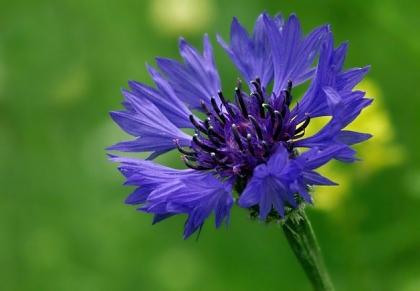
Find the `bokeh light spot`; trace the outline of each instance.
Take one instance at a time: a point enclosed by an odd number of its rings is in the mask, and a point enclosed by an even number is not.
[[[357,165],[362,167],[363,176],[364,176],[385,167],[398,165],[402,163],[404,159],[404,152],[402,147],[395,142],[394,128],[392,126],[390,118],[382,102],[382,93],[379,87],[370,79],[366,79],[359,84],[356,89],[366,92],[366,96],[369,97],[374,98],[374,103],[363,111],[364,112],[346,129],[371,133],[373,138],[357,147],[360,156],[364,162]]]
[[[153,0],[151,3],[151,16],[153,22],[158,29],[166,33],[177,35],[180,33],[192,33],[200,31],[209,23],[212,18],[214,10],[214,3],[210,0]]]
[[[316,188],[316,193],[314,196],[314,203],[316,207],[323,210],[331,210],[335,209],[341,205],[344,200],[345,196],[351,185],[351,177],[345,173],[336,170],[337,166],[332,162],[319,169],[319,172],[326,177],[332,177],[333,181],[340,185],[338,186],[330,186],[320,187]]]
[[[316,187],[314,198],[317,209],[329,211],[336,209],[344,202],[346,195],[351,189],[351,185],[359,180],[365,179],[371,174],[385,167],[400,165],[404,160],[405,155],[402,146],[395,142],[394,130],[387,111],[382,103],[382,94],[379,87],[370,79],[366,79],[357,86],[357,90],[365,91],[367,97],[374,98],[374,103],[365,109],[359,117],[345,129],[372,134],[373,138],[368,141],[356,146],[358,153],[358,157],[364,161],[347,168],[340,167],[339,163],[331,163],[324,166],[319,170],[320,173],[338,183],[339,187]],[[307,129],[307,136],[313,135],[331,120],[327,116],[313,119]]]

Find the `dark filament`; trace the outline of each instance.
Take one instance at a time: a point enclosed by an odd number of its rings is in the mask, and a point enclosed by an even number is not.
[[[295,118],[289,108],[292,101],[292,82],[288,81],[286,89],[281,92],[279,96],[273,94],[273,98],[267,98],[260,79],[251,80],[252,88],[250,95],[242,91],[240,80],[235,89],[235,104],[229,103],[222,92],[217,92],[217,101],[214,96],[210,98],[211,107],[201,100],[202,111],[208,116],[202,121],[191,115],[189,117],[190,121],[196,131],[194,135],[189,149],[182,148],[177,141],[175,141],[177,149],[182,155],[182,159],[187,167],[197,170],[213,170],[223,177],[228,177],[235,175],[242,177],[249,175],[256,165],[266,162],[276,144],[282,143],[292,154],[293,150],[293,140],[303,136],[310,121],[309,115],[298,127],[294,122]]]

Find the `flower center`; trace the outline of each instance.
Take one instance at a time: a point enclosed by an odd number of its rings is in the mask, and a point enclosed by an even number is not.
[[[202,110],[206,115],[205,120],[198,120],[190,114],[190,120],[196,130],[189,150],[181,148],[178,144],[178,150],[183,154],[182,158],[187,167],[198,170],[214,170],[223,177],[229,177],[233,175],[248,176],[257,165],[266,162],[276,144],[281,143],[291,152],[293,151],[293,140],[302,137],[310,120],[309,116],[301,125],[296,124],[295,117],[290,111],[292,82],[288,82],[288,87],[277,96],[273,93],[271,98],[267,98],[265,89],[261,84],[258,78],[251,82],[251,91],[249,95],[242,91],[240,81],[235,89],[235,102],[231,103],[227,101],[222,92],[218,92],[218,99],[212,96],[210,109],[202,100]]]

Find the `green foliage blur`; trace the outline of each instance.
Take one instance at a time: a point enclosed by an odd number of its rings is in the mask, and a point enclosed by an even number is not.
[[[332,180],[336,168],[348,183],[346,193],[331,207],[312,207],[308,210],[337,290],[379,290],[420,291],[420,139],[418,127],[420,123],[420,91],[417,87],[420,79],[420,17],[418,1],[363,0],[337,1],[152,0],[148,1],[46,0],[0,1],[0,290],[72,291],[115,290],[227,290],[310,290],[309,283],[289,248],[280,227],[249,220],[246,210],[234,209],[229,227],[215,230],[210,220],[205,226],[198,241],[193,237],[185,242],[182,238],[183,217],[173,218],[151,227],[151,218],[122,203],[131,189],[122,185],[123,179],[107,158],[104,148],[127,137],[111,121],[107,112],[121,108],[121,89],[131,79],[151,83],[143,64],[154,63],[154,56],[177,57],[177,38],[181,34],[200,49],[202,33],[208,32],[216,49],[217,62],[226,92],[232,89],[238,73],[215,41],[216,31],[228,38],[231,18],[236,15],[249,29],[260,12],[297,12],[305,31],[324,23],[331,23],[337,42],[351,40],[347,66],[373,65],[368,79],[381,91],[381,108],[390,126],[382,134],[390,143],[377,143],[373,138],[368,149],[360,154],[364,161],[374,154],[381,163],[373,169],[348,164],[344,173],[337,167],[330,171]],[[163,163],[180,166],[177,153],[158,159]],[[388,166],[386,161],[394,159],[395,151],[386,151],[390,145],[399,147],[402,158]],[[314,195],[323,196],[321,187]]]

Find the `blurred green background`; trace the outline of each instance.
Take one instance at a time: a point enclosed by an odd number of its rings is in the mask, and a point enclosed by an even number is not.
[[[107,111],[121,108],[120,88],[130,79],[150,82],[144,66],[145,62],[153,63],[156,55],[177,58],[177,38],[181,34],[201,49],[201,35],[208,31],[216,48],[217,63],[227,92],[233,88],[237,73],[215,41],[216,31],[228,39],[231,16],[237,16],[249,29],[262,10],[270,12],[297,13],[307,33],[313,26],[331,22],[337,41],[351,40],[347,66],[373,65],[368,79],[360,86],[377,100],[363,115],[354,127],[375,133],[375,138],[359,148],[363,163],[343,166],[335,164],[323,169],[343,186],[333,189],[319,188],[315,193],[316,207],[308,210],[337,290],[387,290],[410,291],[420,290],[420,139],[418,127],[420,123],[420,91],[417,87],[420,79],[419,1],[331,1],[256,1],[188,0],[104,1],[0,0],[0,290],[174,290],[311,290],[305,276],[290,250],[279,226],[250,221],[245,210],[234,209],[229,227],[215,230],[211,222],[206,224],[198,241],[193,237],[185,242],[182,238],[183,217],[174,218],[152,227],[151,218],[122,203],[130,189],[121,185],[123,181],[114,164],[107,161],[103,148],[127,137],[111,122]],[[159,159],[165,163],[177,163],[176,154]]]

